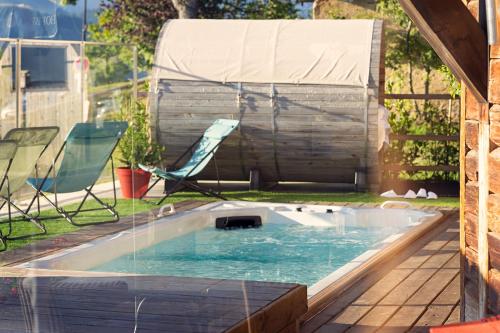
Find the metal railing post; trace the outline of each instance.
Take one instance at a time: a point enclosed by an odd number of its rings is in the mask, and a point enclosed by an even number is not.
[[[21,59],[22,49],[21,51],[22,44],[21,40],[17,38],[16,42],[16,46],[15,73],[16,83],[15,87],[16,91],[16,127],[19,128],[20,126],[20,120],[22,109],[22,102],[21,69]]]
[[[135,101],[137,101],[138,95],[138,53],[137,46],[134,46],[133,49],[133,97]]]
[[[84,86],[86,82],[85,77],[85,71],[84,73],[85,67],[84,62],[85,52],[84,47],[85,49],[85,42],[84,41],[80,42],[80,63],[81,79],[80,77],[81,83],[80,81],[81,89],[81,96],[80,100],[81,108],[81,119],[83,123],[87,120],[88,116],[89,115],[85,116],[85,88]]]

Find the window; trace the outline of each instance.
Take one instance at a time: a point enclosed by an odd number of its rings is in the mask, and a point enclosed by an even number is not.
[[[40,47],[22,47],[21,60],[21,67],[22,75],[25,75],[25,88],[65,88],[67,83],[67,63],[66,48],[56,47]],[[13,52],[13,65],[15,69],[16,51],[14,47]],[[14,88],[15,86],[15,71],[13,71],[13,76]]]

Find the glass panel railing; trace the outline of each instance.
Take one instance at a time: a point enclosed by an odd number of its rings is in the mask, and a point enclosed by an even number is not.
[[[14,80],[15,74],[15,62],[14,58],[17,48],[16,44],[8,41],[0,41],[0,137],[3,137],[11,129],[17,127],[18,120],[18,106],[16,92],[16,88]]]
[[[76,123],[87,122],[101,123],[120,119],[120,108],[136,95],[137,83],[136,85],[137,72],[134,59],[134,47],[125,45],[112,45],[100,43],[86,43],[61,41],[0,39],[1,47],[0,112],[0,133],[3,137],[12,128],[25,128],[45,126],[58,126],[59,133],[38,163],[39,169],[44,170],[49,168],[68,134]],[[112,180],[111,163],[108,163],[98,182],[108,182]]]

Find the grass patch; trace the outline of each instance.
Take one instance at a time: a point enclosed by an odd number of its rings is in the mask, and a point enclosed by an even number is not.
[[[361,193],[311,193],[277,192],[239,191],[237,192],[224,192],[229,200],[240,200],[258,202],[279,202],[283,203],[308,202],[328,203],[335,202],[364,203],[381,203],[387,200],[375,194]],[[35,241],[48,238],[78,230],[79,228],[72,225],[62,218],[44,221],[47,229],[47,234],[35,236],[25,239],[8,241],[8,249],[10,250],[24,246]],[[138,200],[119,199],[117,203],[117,210],[122,218],[150,210],[156,206],[149,203]],[[459,207],[459,202],[458,198],[443,197],[436,200],[431,200],[419,199],[413,200],[395,199],[410,202],[415,206],[430,205],[444,207]],[[165,203],[174,203],[189,200],[201,200],[209,202],[215,200],[196,193],[187,193],[179,193],[166,200]],[[110,217],[107,211],[99,211],[95,212],[82,212],[76,220],[81,223],[97,221],[103,220]],[[32,233],[38,230],[34,225],[28,222],[20,221],[14,222],[14,236]],[[42,212],[42,216],[51,216],[56,215],[55,209]],[[89,201],[84,208],[94,208],[98,207],[95,202]],[[78,204],[71,204],[64,207],[68,210],[72,210],[76,208]],[[5,235],[8,230],[7,225],[3,224],[0,228]]]
[[[44,220],[43,222],[47,229],[47,233],[43,235],[38,235],[28,238],[8,241],[8,249],[10,250],[24,246],[35,241],[50,238],[77,230],[82,227],[73,226],[63,218],[56,219]],[[135,214],[151,210],[155,205],[138,200],[118,199],[116,209],[122,218]],[[97,221],[102,221],[110,218],[110,212],[104,211],[84,212],[80,213],[74,220],[80,223],[85,223]],[[39,232],[39,229],[31,223],[16,218],[13,224],[13,231],[12,236],[24,235]],[[84,207],[86,209],[98,208],[100,206],[94,201],[89,200]],[[57,215],[55,210],[51,209],[42,212],[40,216],[45,217]],[[8,233],[8,225],[4,223],[0,225],[0,229],[4,235]],[[73,210],[77,208],[78,204],[71,204],[64,207],[67,210]],[[186,199],[174,197],[169,202],[174,203]],[[110,202],[110,200],[104,200]]]

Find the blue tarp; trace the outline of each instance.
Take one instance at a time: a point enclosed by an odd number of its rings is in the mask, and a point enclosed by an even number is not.
[[[77,5],[68,5],[64,6],[59,4],[59,0],[0,0],[0,38],[50,39],[59,40],[73,40],[78,41],[82,40],[83,20],[83,0],[77,2]],[[95,14],[98,6],[94,4],[88,10],[88,22],[92,24],[95,20]]]
[[[0,0],[0,37],[15,38],[52,38],[56,36],[58,31],[57,12],[57,4],[49,0]]]

